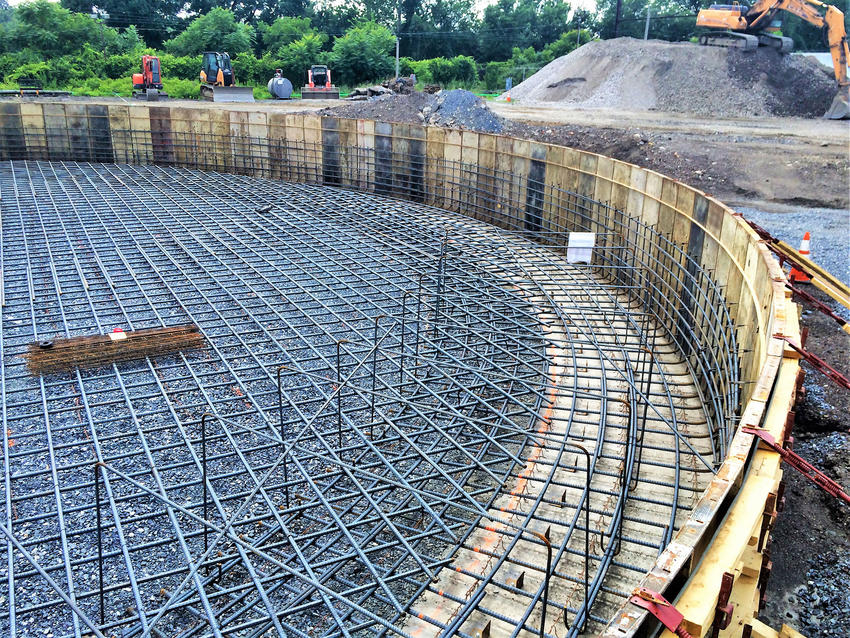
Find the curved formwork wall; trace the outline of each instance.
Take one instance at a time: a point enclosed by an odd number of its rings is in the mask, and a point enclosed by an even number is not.
[[[512,231],[521,232],[555,248],[564,248],[571,230],[597,233],[597,249],[607,255],[599,267],[605,277],[629,280],[671,340],[675,340],[698,383],[714,439],[716,474],[688,519],[662,553],[642,584],[677,601],[688,631],[695,636],[711,635],[723,582],[732,582],[730,598],[736,609],[723,635],[740,635],[747,624],[759,635],[768,630],[755,619],[769,564],[765,557],[769,530],[776,513],[781,474],[778,454],[754,446],[752,437],[739,431],[741,426],[762,426],[781,439],[797,385],[797,359],[780,337],[798,337],[797,312],[784,285],[784,274],[750,227],[737,214],[713,198],[663,175],[603,156],[563,147],[495,135],[410,125],[282,113],[201,107],[36,102],[0,104],[0,159],[60,160],[170,165],[355,189],[411,200],[462,213]],[[656,627],[639,608],[626,604],[610,623],[606,635],[621,636],[655,632]]]

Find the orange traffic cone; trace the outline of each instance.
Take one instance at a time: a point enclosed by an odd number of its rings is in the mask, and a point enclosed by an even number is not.
[[[790,281],[796,283],[811,283],[811,279],[803,272],[794,266],[792,266],[789,276]],[[799,250],[800,255],[810,258],[810,232],[807,231],[804,235],[803,239],[801,242]]]

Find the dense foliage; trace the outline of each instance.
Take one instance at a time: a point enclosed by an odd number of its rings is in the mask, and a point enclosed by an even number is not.
[[[492,0],[476,15],[476,0],[358,0],[342,3],[332,0],[260,0],[239,2],[216,0],[97,0],[96,7],[91,0],[31,0],[12,8],[0,0],[0,83],[11,88],[19,78],[37,77],[44,86],[94,93],[127,95],[130,91],[129,75],[138,70],[140,57],[145,52],[160,55],[167,90],[174,95],[196,96],[201,53],[205,50],[227,50],[233,58],[237,82],[262,87],[278,68],[297,87],[304,83],[308,66],[317,63],[330,64],[336,84],[347,87],[392,76],[397,36],[400,44],[402,74],[414,73],[421,82],[499,91],[509,76],[517,83],[554,59],[595,37],[643,36],[647,8],[652,11],[650,37],[671,40],[687,40],[695,35],[694,15],[708,0],[621,0],[620,19],[616,18],[617,0],[596,0],[596,12],[570,8],[569,0]],[[787,14],[783,28],[801,50],[824,50],[819,30]]]

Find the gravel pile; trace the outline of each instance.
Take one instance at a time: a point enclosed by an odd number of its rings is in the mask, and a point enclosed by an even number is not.
[[[819,117],[829,108],[837,88],[830,72],[813,58],[780,54],[773,49],[761,48],[751,52],[692,44],[619,38],[591,42],[567,55],[555,60],[511,90],[512,99],[525,102],[559,102],[584,107],[616,108],[690,113],[726,117],[751,116],[786,116]]]
[[[426,106],[421,113],[428,124],[456,128],[466,128],[488,133],[500,133],[505,127],[504,119],[496,115],[488,108],[483,100],[467,90],[458,90],[442,91],[436,94],[433,106]]]
[[[505,120],[491,111],[483,100],[471,92],[458,89],[447,91],[441,91],[433,95],[422,92],[418,92],[407,95],[384,95],[345,105],[321,110],[318,114],[339,117],[376,119],[390,122],[421,123],[497,134],[505,129]]]

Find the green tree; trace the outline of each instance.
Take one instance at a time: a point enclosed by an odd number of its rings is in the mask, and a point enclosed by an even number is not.
[[[71,11],[89,14],[93,5],[109,14],[106,24],[113,27],[125,29],[133,25],[147,44],[152,47],[160,47],[165,40],[183,30],[185,23],[178,15],[184,6],[183,0],[96,0],[61,0],[61,5]]]
[[[585,29],[578,30],[574,29],[563,34],[555,41],[545,46],[543,50],[544,57],[547,62],[567,54],[592,40],[593,36],[589,30]]]
[[[307,17],[282,17],[277,19],[270,25],[262,22],[257,25],[257,31],[261,49],[265,51],[276,52],[306,35],[316,34],[311,25],[311,19]]]
[[[168,52],[179,56],[196,55],[208,50],[219,51],[226,51],[234,55],[251,50],[254,33],[252,26],[237,21],[232,11],[214,7],[209,13],[195,18],[185,30],[177,36],[165,43],[165,47]]]
[[[395,38],[388,28],[373,22],[362,22],[349,29],[343,37],[337,38],[333,45],[331,57],[333,68],[341,82],[350,85],[379,79],[392,73],[394,62],[390,54],[394,50]]]
[[[311,0],[260,0],[250,1],[228,0],[190,0],[186,3],[186,7],[190,13],[201,15],[206,14],[217,8],[222,8],[232,12],[238,20],[253,24],[260,22],[272,23],[276,18],[285,16],[300,17],[309,15],[311,11]]]
[[[651,14],[657,16],[667,16],[663,19],[651,20],[649,38],[673,41],[688,40],[696,31],[696,14],[699,8],[705,4],[696,0],[654,0],[648,3],[644,0],[622,0],[620,21],[616,29],[618,37],[628,37],[643,38],[647,8],[651,9]],[[617,0],[597,0],[597,20],[596,29],[602,38],[614,38]],[[683,16],[677,19],[669,16]]]
[[[429,0],[422,5],[421,15],[416,15],[409,29],[402,33],[400,44],[403,54],[416,58],[428,58],[440,56],[465,55],[477,55],[478,39],[475,31],[477,24],[474,8],[474,0]]]
[[[317,32],[324,33],[333,37],[342,35],[355,24],[362,17],[361,9],[353,4],[330,4],[322,3],[315,6],[313,12],[312,23]]]
[[[545,0],[541,2],[534,0],[499,0],[494,4],[485,7],[479,34],[480,48],[480,57],[484,60],[506,60],[510,53],[509,44],[522,49],[529,47],[538,50],[557,39],[560,34],[568,30],[569,4],[563,0]]]
[[[307,69],[314,64],[326,63],[329,56],[322,49],[328,37],[323,34],[308,34],[280,49],[277,57],[280,63],[274,66],[281,69],[283,76],[289,79],[296,88],[306,83]],[[334,71],[339,71],[335,66]]]
[[[49,59],[80,52],[87,43],[102,53],[120,53],[123,44],[117,30],[100,24],[87,15],[72,12],[48,0],[36,0],[16,7],[11,19],[5,26],[5,38],[4,47],[11,52],[27,50],[33,51],[44,59]]]

